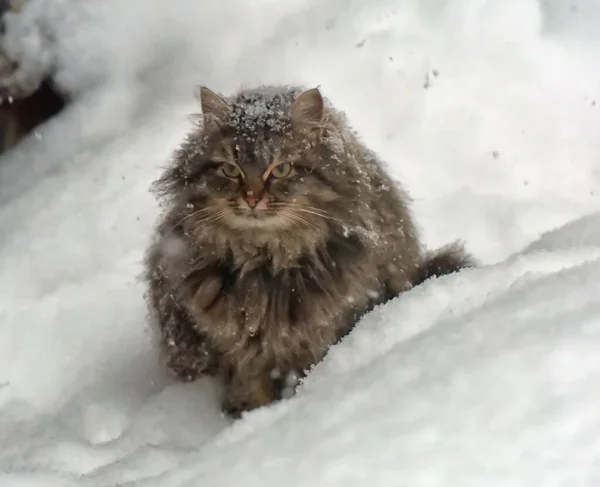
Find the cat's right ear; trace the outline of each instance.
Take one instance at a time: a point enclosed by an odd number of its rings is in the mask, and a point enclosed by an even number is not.
[[[222,98],[207,87],[202,86],[197,88],[196,95],[197,99],[200,101],[203,115],[207,118],[211,118],[218,123],[224,121],[229,110],[229,106]]]
[[[290,109],[290,115],[293,123],[297,126],[310,128],[319,126],[323,120],[324,116],[324,104],[322,96],[318,88],[314,88],[300,94],[293,103]]]

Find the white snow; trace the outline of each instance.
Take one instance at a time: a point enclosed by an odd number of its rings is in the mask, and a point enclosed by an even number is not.
[[[327,0],[255,0],[251,2],[206,0],[32,0],[22,15],[8,20],[6,47],[34,74],[56,66],[58,82],[76,96],[74,105],[0,160],[0,486],[266,486],[597,487],[600,483],[600,60],[600,8],[596,0]],[[261,83],[318,84],[413,195],[416,216],[430,248],[463,237],[483,266],[428,282],[366,315],[355,331],[312,371],[296,396],[232,423],[219,414],[219,388],[209,379],[186,385],[171,383],[158,365],[147,327],[140,272],[143,253],[160,210],[148,190],[190,125],[187,115],[200,111],[193,94],[198,83],[224,93]]]

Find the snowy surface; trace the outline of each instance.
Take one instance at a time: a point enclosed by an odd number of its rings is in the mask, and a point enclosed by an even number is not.
[[[256,0],[252,2],[211,0],[31,0],[27,11],[8,22],[6,46],[32,73],[55,69],[58,82],[77,97],[73,106],[0,162],[0,486],[288,486],[575,487],[600,485],[600,29],[600,4],[595,0],[327,0]],[[310,375],[295,398],[252,413],[233,424],[219,414],[219,388],[208,379],[190,385],[172,384],[158,367],[147,327],[140,262],[159,209],[147,189],[189,127],[188,115],[200,110],[193,97],[195,83],[228,93],[242,86],[283,82],[318,86],[347,116],[413,195],[415,214],[430,247],[463,237],[483,267],[432,281],[373,311]]]

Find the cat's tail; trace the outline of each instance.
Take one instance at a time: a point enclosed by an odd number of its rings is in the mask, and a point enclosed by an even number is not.
[[[454,242],[425,255],[418,268],[415,276],[413,285],[416,286],[422,283],[432,277],[438,277],[456,272],[464,268],[475,267],[477,264],[474,258],[466,252],[461,242]]]

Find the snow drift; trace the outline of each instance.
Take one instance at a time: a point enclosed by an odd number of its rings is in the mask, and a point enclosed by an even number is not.
[[[600,484],[600,306],[597,299],[600,283],[600,117],[599,10],[594,1],[481,0],[273,1],[119,1],[31,0],[25,12],[7,20],[5,47],[34,73],[54,70],[58,83],[76,97],[72,106],[0,160],[0,486],[138,485],[143,486],[317,485],[438,486],[595,486]],[[204,84],[223,93],[258,83],[318,84],[413,195],[416,218],[430,247],[462,237],[483,266],[433,280],[374,310],[314,369],[294,398],[254,412],[234,424],[219,415],[219,389],[208,379],[190,385],[172,384],[158,365],[148,332],[140,272],[143,253],[160,210],[147,190],[189,127],[187,116],[200,110],[193,98],[194,84]]]

